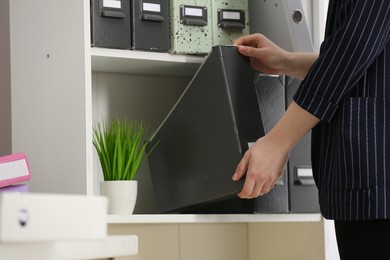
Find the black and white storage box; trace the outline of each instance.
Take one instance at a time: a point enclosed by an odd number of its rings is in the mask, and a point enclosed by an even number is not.
[[[91,0],[91,46],[96,47],[100,47],[122,49],[131,49],[131,29],[130,22],[131,24],[130,9],[130,0]]]
[[[162,52],[168,52],[170,48],[169,29],[170,24],[169,9],[169,1],[165,0],[131,0],[132,4],[132,49],[139,50]]]

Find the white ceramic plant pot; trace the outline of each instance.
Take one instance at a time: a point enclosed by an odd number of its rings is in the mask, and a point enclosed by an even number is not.
[[[100,184],[100,194],[107,197],[109,202],[108,209],[108,214],[132,214],[136,203],[137,195],[137,180],[132,180],[130,181],[102,181]]]

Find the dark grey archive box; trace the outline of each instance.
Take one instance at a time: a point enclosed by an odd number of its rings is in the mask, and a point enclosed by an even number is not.
[[[215,213],[213,214],[222,213],[226,214],[233,213],[289,213],[289,185],[287,171],[286,169],[274,188],[270,192],[263,196],[255,199],[245,200],[234,197],[221,201],[201,204],[183,213]],[[284,113],[286,104],[285,99],[286,95],[285,82],[285,77],[273,76],[258,74],[254,74],[253,83],[255,86],[258,103],[262,118],[263,125],[265,133],[269,132],[273,128]]]
[[[311,38],[310,32],[302,4],[300,0],[249,0],[248,5],[249,13],[250,33],[262,33],[281,47],[289,51],[313,51],[314,47]]]
[[[122,49],[131,49],[131,29],[130,22],[131,24],[130,9],[130,0],[91,0],[91,46],[100,47]]]
[[[169,1],[165,0],[131,0],[132,6],[132,48],[136,50],[141,50],[161,52],[168,52],[170,48],[170,41],[169,37],[170,31],[169,25],[170,27]]]
[[[247,149],[249,143],[264,135],[264,131],[253,79],[253,72],[250,66],[248,58],[239,55],[236,48],[232,46],[215,46],[197,72],[175,105],[154,135],[148,149],[158,143],[155,149],[148,158],[158,212],[182,212],[201,209],[217,202],[223,212],[227,210],[223,202],[238,198],[236,194],[240,191],[243,185],[243,180],[234,183],[231,178],[238,163]]]

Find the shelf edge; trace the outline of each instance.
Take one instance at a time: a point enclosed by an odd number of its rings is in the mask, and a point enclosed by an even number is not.
[[[144,214],[122,215],[107,215],[107,224],[151,224],[198,223],[245,223],[268,222],[318,222],[322,221],[322,216],[318,213],[306,213],[304,214],[224,214],[220,215],[214,214],[207,215],[181,214],[162,214],[148,215]]]
[[[200,64],[204,61],[205,57],[203,56],[176,54],[165,53],[155,52],[137,51],[131,50],[124,50],[110,49],[98,48],[94,47],[96,48],[91,48],[91,57],[119,58],[139,60],[156,61],[176,62],[181,63],[189,63]]]

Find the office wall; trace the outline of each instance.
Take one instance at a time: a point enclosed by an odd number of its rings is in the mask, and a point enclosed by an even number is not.
[[[11,91],[10,68],[10,47],[9,14],[9,0],[0,1],[0,68],[0,156],[5,155],[11,153],[12,148],[11,137],[12,128],[11,127]]]

